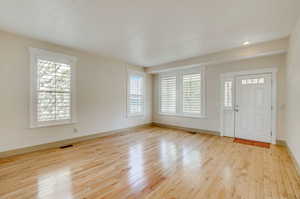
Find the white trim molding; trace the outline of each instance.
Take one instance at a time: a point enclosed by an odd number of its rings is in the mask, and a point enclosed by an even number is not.
[[[60,53],[53,52],[41,49],[33,48],[29,47],[30,57],[30,61],[31,67],[30,74],[30,128],[46,127],[51,126],[63,125],[72,124],[77,122],[76,99],[76,66],[77,58],[72,56],[67,55]],[[41,122],[37,121],[37,63],[38,59],[43,59],[49,61],[57,62],[67,64],[71,66],[71,118],[67,120],[60,120]]]
[[[223,124],[224,118],[224,111],[225,111],[223,95],[224,95],[223,86],[224,81],[229,80],[233,81],[233,96],[235,96],[235,83],[236,85],[235,79],[237,76],[246,75],[270,74],[271,74],[272,78],[272,103],[271,101],[272,110],[271,115],[272,123],[271,132],[272,130],[271,142],[272,144],[276,144],[277,136],[277,75],[278,69],[275,67],[270,67],[272,68],[267,68],[255,70],[250,70],[235,72],[224,73],[220,75],[220,81],[221,85],[220,94],[221,98],[220,105],[220,135],[224,137],[224,122]],[[235,104],[235,97],[233,97],[233,104]]]

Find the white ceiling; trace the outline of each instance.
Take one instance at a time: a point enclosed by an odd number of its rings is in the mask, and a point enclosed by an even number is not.
[[[144,66],[152,66],[240,46],[244,41],[248,40],[253,43],[281,38],[289,35],[296,21],[299,10],[299,0],[1,0],[0,7],[0,29],[71,47],[98,53],[102,55],[111,56],[125,61],[129,63]]]

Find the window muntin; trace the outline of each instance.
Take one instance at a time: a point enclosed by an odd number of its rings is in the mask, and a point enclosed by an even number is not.
[[[243,79],[242,81],[242,85],[255,84],[264,84],[265,80],[264,78],[253,78],[249,79]]]
[[[134,73],[130,73],[129,75],[128,96],[128,114],[131,115],[142,115],[144,112],[144,76],[139,74]]]

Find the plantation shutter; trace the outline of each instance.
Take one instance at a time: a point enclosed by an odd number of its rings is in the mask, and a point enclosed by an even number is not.
[[[143,81],[143,77],[138,75],[130,75],[129,82],[129,104],[129,114],[139,114],[143,113],[144,100]]]
[[[37,104],[37,114],[36,112],[38,122],[44,122],[66,120],[70,120],[71,118],[71,66],[67,64],[50,61],[46,60],[38,59],[37,62],[37,88],[36,92]]]
[[[177,97],[176,90],[176,83],[177,79],[175,75],[173,76],[169,76],[161,77],[160,82],[160,112],[163,113],[176,113],[176,95]]]
[[[184,74],[182,78],[183,84],[183,113],[194,114],[200,114],[201,112],[201,74],[199,73],[195,73],[191,74]]]

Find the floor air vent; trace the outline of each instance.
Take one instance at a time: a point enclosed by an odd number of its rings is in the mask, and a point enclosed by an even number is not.
[[[61,146],[60,149],[63,149],[73,147],[72,143],[71,145],[69,145]]]

